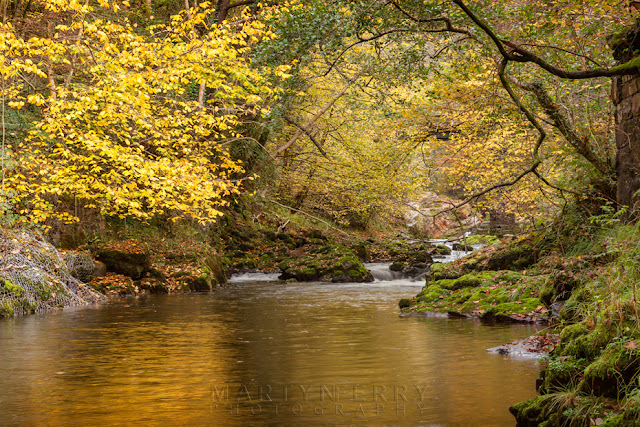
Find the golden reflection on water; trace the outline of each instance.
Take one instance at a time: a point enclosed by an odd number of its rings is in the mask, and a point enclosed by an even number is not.
[[[112,304],[0,321],[0,425],[397,425],[490,426],[515,425],[507,406],[534,395],[538,366],[532,360],[514,360],[486,353],[485,349],[533,333],[531,326],[488,326],[465,320],[410,318],[397,317],[397,299],[415,294],[419,288],[410,285],[278,284],[236,284],[208,295],[168,295],[118,301]]]

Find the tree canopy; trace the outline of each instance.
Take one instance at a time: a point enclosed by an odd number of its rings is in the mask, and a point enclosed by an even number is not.
[[[609,78],[638,72],[634,61],[617,66],[608,43],[632,23],[633,14],[614,0],[569,2],[532,0],[497,3],[481,0],[386,1],[372,0],[348,1],[300,0],[284,4],[249,1],[113,1],[5,0],[0,35],[3,122],[2,189],[4,216],[41,224],[52,218],[75,220],[74,207],[97,208],[103,215],[147,219],[161,214],[169,218],[188,217],[203,223],[214,221],[228,201],[241,192],[243,182],[268,173],[274,180],[260,184],[293,207],[316,210],[345,223],[362,224],[377,213],[399,209],[421,193],[435,190],[490,207],[498,203],[526,212],[560,203],[565,195],[582,192],[596,182],[615,187],[615,154],[613,110],[609,97]],[[263,153],[253,157],[247,169],[247,151]]]

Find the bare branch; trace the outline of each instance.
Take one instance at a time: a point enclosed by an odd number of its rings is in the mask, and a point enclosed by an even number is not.
[[[538,132],[539,136],[534,147],[532,152],[533,162],[531,166],[509,181],[500,183],[485,189],[469,197],[462,202],[449,209],[454,210],[471,202],[488,193],[497,189],[512,186],[518,183],[521,179],[530,174],[535,174],[538,168],[542,163],[542,159],[539,154],[540,148],[547,135],[546,132],[535,116],[528,110],[514,92],[505,74],[506,67],[509,61],[504,57],[498,68],[498,74],[503,87],[507,91],[515,105],[520,109],[528,120]]]
[[[289,117],[285,115],[283,117],[285,121],[296,127],[304,132],[315,145],[323,156],[326,158],[328,158],[327,154],[321,145],[315,138],[313,134],[306,128],[303,126],[299,124]]]
[[[360,38],[345,48],[332,62],[327,70],[321,77],[326,77],[333,69],[340,58],[348,51],[352,48],[358,45],[366,42],[375,40],[387,35],[399,32],[406,32],[410,30],[404,29],[393,29],[388,31],[372,36],[368,38]]]
[[[351,237],[355,237],[348,233],[335,227],[327,222],[319,218],[301,210],[288,206],[282,204],[273,200],[269,200],[270,202],[287,209],[300,213],[323,223],[329,227],[345,235]]]
[[[305,128],[307,128],[314,123],[336,103],[347,91],[357,80],[360,77],[364,74],[364,70],[362,70],[341,89],[325,106],[304,125]],[[281,153],[293,145],[298,138],[303,134],[303,131],[299,129],[288,142],[283,145],[276,150],[272,156],[273,157],[277,157]]]

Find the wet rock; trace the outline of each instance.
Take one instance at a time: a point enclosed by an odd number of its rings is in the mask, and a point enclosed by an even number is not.
[[[293,258],[287,258],[280,262],[278,266],[282,272],[280,280],[296,279],[298,281],[317,281],[340,282],[368,282],[373,281],[373,277],[360,261],[353,251],[342,245],[326,245],[316,248],[311,248],[302,256]]]
[[[451,246],[453,246],[453,250],[460,251],[470,252],[473,251],[473,247],[469,245],[466,245],[462,243],[455,243]]]
[[[434,255],[450,255],[452,251],[448,246],[440,244],[441,245],[437,245],[435,249],[433,250],[431,254]]]
[[[544,335],[536,335],[523,339],[516,340],[510,343],[487,349],[486,351],[490,353],[502,354],[516,356],[538,358],[543,357],[551,351],[558,342],[560,338],[558,334],[550,334],[548,333]]]
[[[209,281],[204,277],[196,277],[191,280],[188,285],[190,290],[194,292],[209,292],[213,289]]]
[[[106,276],[107,272],[107,265],[102,262],[98,261],[94,261],[94,265],[92,277],[101,277]]]
[[[151,266],[151,261],[150,254],[145,250],[137,246],[134,247],[123,245],[122,248],[104,248],[97,251],[96,258],[107,266],[108,271],[124,275],[136,280],[142,279]]]
[[[412,301],[413,300],[404,298],[400,300],[398,305],[400,309],[408,307],[410,307],[412,303]]]

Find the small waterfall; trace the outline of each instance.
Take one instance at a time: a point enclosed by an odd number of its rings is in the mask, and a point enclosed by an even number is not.
[[[391,264],[389,263],[367,263],[363,265],[372,273],[375,282],[391,281],[403,279],[403,274],[400,272],[391,271],[389,268]]]
[[[430,269],[430,265],[423,271],[412,276],[406,276],[401,272],[396,272],[389,269],[391,263],[365,263],[364,265],[372,274],[374,278],[374,282],[386,282],[395,281],[416,282],[424,281],[424,280]],[[446,245],[452,252],[448,255],[432,255],[434,262],[447,263],[454,261],[471,253],[471,251],[452,250],[454,243],[462,243],[461,240],[435,239],[426,242],[436,245]],[[482,244],[469,245],[474,250],[481,248]]]
[[[281,273],[268,273],[252,272],[247,273],[235,274],[230,277],[228,281],[230,283],[255,282],[270,281],[277,281]]]

